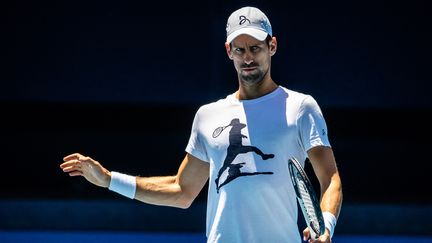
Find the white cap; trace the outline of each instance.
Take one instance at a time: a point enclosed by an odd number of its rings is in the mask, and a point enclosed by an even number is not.
[[[228,19],[226,28],[227,36],[227,43],[229,43],[239,35],[246,34],[251,36],[260,41],[264,41],[268,35],[272,36],[272,28],[269,20],[263,12],[257,8],[253,7],[244,7],[239,9],[232,13]]]

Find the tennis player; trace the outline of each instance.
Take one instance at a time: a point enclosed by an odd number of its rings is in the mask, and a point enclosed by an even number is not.
[[[331,242],[342,201],[341,181],[338,172],[332,148],[329,142],[326,123],[319,106],[313,97],[286,88],[276,83],[271,77],[271,59],[277,50],[277,41],[268,18],[261,10],[253,7],[245,7],[235,11],[229,16],[226,27],[227,37],[225,46],[228,57],[232,60],[237,73],[239,87],[237,91],[217,101],[200,107],[195,116],[185,156],[176,175],[160,177],[139,177],[108,170],[94,159],[77,153],[66,156],[60,167],[71,176],[82,176],[95,185],[107,188],[127,197],[151,204],[188,208],[209,179],[206,234],[210,243],[301,242],[297,221],[298,214],[296,196],[289,175],[287,164],[289,158],[294,157],[303,162],[308,158],[319,181],[321,193],[321,208],[325,219],[326,231],[317,240],[312,240],[308,229],[303,230],[303,239],[312,242]]]

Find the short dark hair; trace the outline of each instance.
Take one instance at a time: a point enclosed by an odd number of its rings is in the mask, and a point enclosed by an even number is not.
[[[266,40],[265,38],[266,43],[268,46],[269,47],[270,47],[270,43],[272,40],[272,36],[268,35],[267,34]]]

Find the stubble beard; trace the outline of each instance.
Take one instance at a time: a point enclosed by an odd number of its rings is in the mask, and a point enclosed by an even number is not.
[[[255,72],[247,74],[240,73],[240,79],[242,82],[244,84],[248,86],[253,86],[262,83],[266,74],[267,74],[268,70],[264,72],[261,70],[255,70]]]

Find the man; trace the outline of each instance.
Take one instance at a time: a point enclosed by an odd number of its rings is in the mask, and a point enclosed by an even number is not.
[[[136,177],[109,171],[95,160],[77,153],[65,157],[61,168],[72,176],[83,176],[92,183],[146,203],[186,208],[190,206],[209,178],[207,217],[207,232],[208,242],[226,243],[231,242],[300,242],[297,225],[297,207],[294,189],[289,177],[287,163],[289,158],[295,157],[300,161],[310,160],[321,187],[321,206],[326,222],[326,232],[316,240],[309,239],[310,235],[308,228],[303,232],[304,238],[312,242],[330,242],[342,202],[341,183],[332,149],[328,140],[326,124],[318,104],[311,96],[290,90],[276,84],[272,79],[270,73],[272,56],[276,53],[277,43],[267,16],[257,8],[245,7],[232,13],[228,20],[226,48],[228,56],[233,62],[238,75],[239,89],[234,93],[219,101],[202,106],[197,112],[193,122],[191,135],[186,150],[186,155],[175,176],[157,177]]]

